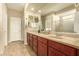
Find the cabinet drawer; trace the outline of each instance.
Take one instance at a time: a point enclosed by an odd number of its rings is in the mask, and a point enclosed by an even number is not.
[[[39,45],[38,48],[38,56],[47,56],[47,47],[43,45]]]
[[[47,56],[47,45],[42,43],[41,41],[38,41],[38,56]]]
[[[36,46],[37,46],[37,42],[38,38],[37,36],[33,35],[33,45]]]
[[[58,50],[59,51],[60,51],[67,55],[72,55],[70,56],[76,55],[76,49],[72,47],[59,43],[49,40],[48,42],[48,46],[49,46]]]
[[[32,38],[32,34],[29,34],[29,37]]]
[[[66,55],[50,47],[48,47],[48,56],[64,56]]]
[[[33,34],[33,38],[36,39],[39,37],[35,35],[34,36]]]
[[[40,41],[38,41],[38,46],[43,46],[47,48],[47,44],[44,44]]]
[[[37,42],[37,39],[33,39],[34,42]]]
[[[48,49],[48,56],[55,56],[55,51],[52,47],[52,50],[49,46]]]
[[[31,42],[33,39],[34,38],[30,38]]]
[[[47,39],[40,37],[38,37],[38,41],[40,41],[45,44],[47,44]]]
[[[38,38],[36,37],[35,39],[33,36],[33,41],[36,42],[37,42]]]
[[[33,45],[36,46],[37,46],[37,41],[34,41],[33,39]]]

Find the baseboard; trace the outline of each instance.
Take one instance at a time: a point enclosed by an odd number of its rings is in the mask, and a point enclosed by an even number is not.
[[[8,41],[8,43],[14,42],[12,41]],[[24,41],[22,40],[14,40],[17,41]]]

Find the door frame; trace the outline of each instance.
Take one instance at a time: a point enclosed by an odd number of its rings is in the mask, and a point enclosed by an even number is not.
[[[9,16],[8,19],[8,29],[7,27],[8,31],[8,35],[7,33],[8,37],[8,41],[7,39],[8,43],[13,42],[11,41],[10,40],[10,21],[11,23],[10,18],[12,17],[16,17],[18,16]],[[21,41],[22,39],[22,26],[21,28]],[[21,27],[22,25],[22,18],[21,20]],[[17,17],[19,18],[21,18],[21,17]]]

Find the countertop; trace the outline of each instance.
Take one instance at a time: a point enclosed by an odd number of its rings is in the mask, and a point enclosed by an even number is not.
[[[40,33],[29,31],[26,32],[42,37],[45,38],[49,40],[52,40],[56,42],[61,43],[65,45],[66,45],[79,49],[79,38],[75,38],[64,36],[56,36],[55,38],[53,34],[46,34]]]

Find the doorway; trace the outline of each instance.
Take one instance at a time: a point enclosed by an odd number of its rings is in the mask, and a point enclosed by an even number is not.
[[[10,17],[9,26],[9,42],[20,40],[21,40],[21,18],[19,17]]]

